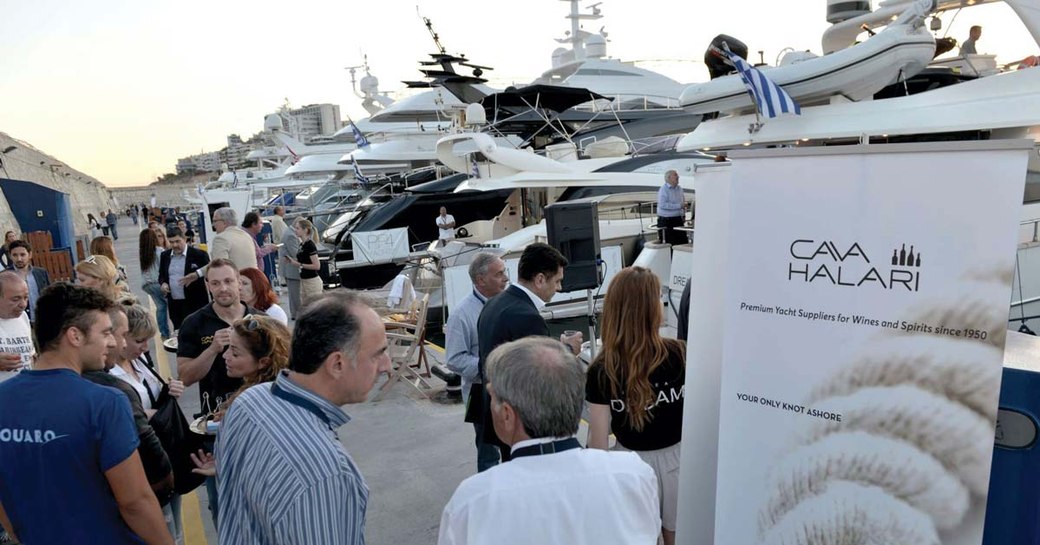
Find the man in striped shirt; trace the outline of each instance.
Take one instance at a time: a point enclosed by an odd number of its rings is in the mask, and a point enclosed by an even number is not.
[[[245,391],[235,399],[223,421],[216,446],[219,511],[219,536],[221,545],[363,544],[368,488],[361,473],[337,437],[335,430],[350,420],[339,405],[365,401],[379,374],[390,370],[384,326],[379,316],[356,295],[332,292],[311,304],[298,318],[292,342],[289,369],[281,373],[273,383],[260,384]]]

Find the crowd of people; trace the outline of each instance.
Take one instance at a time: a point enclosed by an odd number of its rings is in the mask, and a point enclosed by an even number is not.
[[[239,223],[231,208],[213,212],[214,239],[206,252],[187,241],[187,225],[165,228],[149,223],[139,235],[141,289],[155,304],[151,311],[134,299],[110,240],[91,241],[92,255],[76,265],[77,284],[37,279],[30,265],[18,267],[24,248],[14,240],[6,245],[15,269],[0,273],[0,333],[4,334],[0,394],[0,521],[7,533],[2,539],[30,543],[183,543],[181,496],[197,487],[204,488],[221,544],[363,543],[369,486],[336,433],[349,419],[341,406],[365,401],[379,375],[391,371],[384,322],[359,294],[345,290],[322,292],[313,225],[302,219],[287,225],[278,210],[279,244],[258,241],[260,217],[251,212]],[[629,267],[615,275],[604,300],[602,346],[588,368],[579,360],[583,335],[570,333],[553,340],[539,310],[560,290],[567,259],[548,244],[535,243],[523,250],[515,283],[510,284],[504,261],[493,253],[477,253],[469,269],[474,291],[451,313],[445,329],[448,366],[462,377],[467,403],[464,420],[473,424],[478,473],[462,482],[442,512],[439,543],[639,543],[674,542],[686,343],[660,337],[663,316],[658,279],[647,269]],[[165,380],[154,365],[147,347],[156,334],[177,339],[176,380]],[[206,436],[178,431],[187,421],[176,402],[187,389],[197,389]],[[589,415],[585,449],[577,436],[584,407]],[[278,251],[278,274],[264,270],[264,257]],[[41,411],[20,410],[41,397],[56,401]],[[276,286],[288,287],[289,308],[279,306]]]

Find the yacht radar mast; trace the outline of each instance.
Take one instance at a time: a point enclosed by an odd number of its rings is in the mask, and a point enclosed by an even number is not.
[[[387,95],[379,92],[378,83],[378,79],[371,74],[369,65],[367,59],[367,54],[363,54],[363,60],[362,65],[351,66],[344,68],[350,72],[352,90],[357,97],[362,99],[362,106],[370,115],[374,115],[388,106],[393,103],[393,99]],[[357,69],[363,69],[365,74],[360,81],[360,93],[358,90],[358,83],[356,79],[356,73]]]
[[[560,0],[570,3],[571,13],[564,17],[571,20],[571,30],[567,33],[567,37],[555,40],[559,43],[570,43],[573,50],[574,60],[580,60],[585,58],[585,42],[592,34],[582,29],[581,24],[581,20],[597,20],[602,18],[600,6],[603,2],[598,2],[588,6],[592,13],[581,13],[580,0]]]

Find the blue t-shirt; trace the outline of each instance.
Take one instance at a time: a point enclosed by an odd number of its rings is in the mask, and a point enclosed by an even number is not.
[[[0,500],[20,540],[29,544],[70,543],[142,544],[122,519],[115,499],[104,473],[128,458],[138,447],[139,441],[128,400],[121,391],[89,382],[72,370],[25,371],[0,384]]]

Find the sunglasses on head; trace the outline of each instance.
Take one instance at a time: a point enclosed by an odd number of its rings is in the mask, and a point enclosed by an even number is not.
[[[89,256],[83,260],[85,263],[94,264],[98,264],[97,260],[96,260],[95,256],[91,255],[92,256]]]
[[[262,325],[258,316],[252,314],[248,314],[241,319],[243,325],[248,332],[259,332],[262,343],[263,353],[269,355],[271,350],[270,345],[270,340],[268,332]]]

